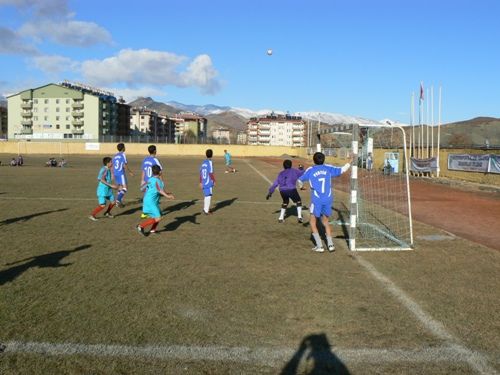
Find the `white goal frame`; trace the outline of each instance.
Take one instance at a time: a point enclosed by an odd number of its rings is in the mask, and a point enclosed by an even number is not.
[[[360,214],[360,203],[365,197],[361,196],[359,187],[358,172],[358,167],[357,163],[351,167],[351,173],[350,210],[349,221],[349,249],[352,251],[390,251],[413,250],[413,229],[411,209],[411,200],[409,178],[408,157],[405,131],[402,127],[393,125],[365,124],[361,125],[353,123],[352,130],[353,137],[352,142],[352,152],[354,161],[358,161],[359,151],[359,128],[390,128],[401,133],[401,139],[403,143],[403,168],[399,177],[405,186],[405,190],[407,206],[406,211],[402,213],[404,217],[405,225],[407,231],[404,239],[399,237],[391,231],[391,229],[387,223],[380,223],[383,225],[377,225],[364,220],[365,214]],[[389,241],[392,245],[372,246],[361,245],[357,238],[365,228],[382,236]],[[394,212],[393,216],[401,214]]]

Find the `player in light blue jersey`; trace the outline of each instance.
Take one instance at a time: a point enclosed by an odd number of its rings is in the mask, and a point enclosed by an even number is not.
[[[156,156],[157,150],[155,145],[149,145],[148,150],[149,156],[145,157],[142,163],[141,170],[142,170],[141,177],[141,182],[140,189],[143,194],[146,190],[146,186],[148,181],[152,176],[152,166],[157,165],[159,166],[161,171],[160,178],[162,178],[163,168],[160,162]],[[142,213],[140,218],[145,218],[148,216],[144,213]]]
[[[310,222],[312,234],[315,241],[316,245],[312,250],[318,252],[323,252],[324,250],[321,238],[320,238],[317,226],[317,220],[320,219],[325,228],[327,242],[329,251],[333,252],[335,248],[333,243],[331,229],[329,223],[329,217],[332,212],[333,199],[332,182],[332,178],[339,176],[350,168],[350,163],[346,163],[343,167],[337,167],[330,165],[324,164],[325,156],[323,153],[317,152],[313,155],[314,166],[308,168],[302,176],[298,180],[302,182],[309,182],[311,189]]]
[[[152,227],[149,233],[156,233],[157,226],[161,219],[160,199],[162,195],[168,199],[174,199],[174,195],[164,190],[165,185],[161,177],[161,169],[157,164],[151,167],[152,175],[148,180],[146,186],[146,190],[143,201],[143,213],[147,215],[148,219],[137,225],[137,231],[143,235],[145,235],[144,231],[147,226],[152,225]]]
[[[127,191],[127,178],[126,171],[132,176],[134,175],[128,166],[128,162],[125,153],[125,146],[123,143],[119,143],[117,146],[118,153],[113,157],[113,170],[114,180],[118,187],[118,193],[116,203],[119,207],[124,207],[123,198]]]
[[[210,209],[211,198],[213,193],[213,188],[215,184],[215,179],[213,165],[211,159],[213,155],[213,151],[210,149],[206,150],[206,157],[208,158],[203,161],[200,167],[199,173],[200,187],[202,189],[204,196],[204,204],[203,213],[207,215],[211,214],[212,212]]]
[[[113,218],[111,211],[115,204],[115,201],[112,189],[117,189],[116,185],[112,184],[112,174],[111,170],[112,166],[112,159],[109,157],[103,157],[103,166],[100,170],[98,174],[98,184],[97,188],[98,206],[94,209],[89,217],[89,219],[93,221],[97,221],[96,215],[105,208],[106,204],[106,200],[110,202],[108,208],[105,213],[104,216],[109,218]]]
[[[226,168],[225,173],[230,173],[228,172],[235,173],[238,171],[233,167],[232,166],[232,158],[230,153],[226,150],[224,150],[224,154],[225,164]]]

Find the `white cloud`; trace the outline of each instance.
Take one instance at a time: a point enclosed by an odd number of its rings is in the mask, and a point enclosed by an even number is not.
[[[30,55],[34,55],[38,53],[37,49],[33,46],[24,42],[24,40],[15,32],[9,29],[4,27],[0,27],[0,54],[13,54]]]
[[[88,60],[83,62],[81,71],[84,79],[95,85],[107,85],[119,83],[124,83],[132,87],[143,85],[163,86],[170,85],[181,87],[197,87],[204,93],[215,93],[221,86],[217,79],[218,73],[214,67],[209,55],[201,55],[197,57],[190,63],[185,71],[179,72],[183,63],[188,61],[186,57],[167,52],[145,49],[137,50],[125,49],[120,51],[118,55],[101,60]]]
[[[72,20],[55,20],[47,19],[28,22],[21,27],[20,33],[25,36],[31,37],[36,40],[40,41],[44,39],[48,39],[62,45],[85,47],[101,43],[106,44],[110,44],[112,40],[111,34],[104,28],[92,22],[87,22]]]
[[[0,0],[0,6],[12,5],[20,9],[21,13],[27,21],[20,28],[18,34],[23,37],[31,38],[35,41],[39,42],[47,40],[63,45],[72,46],[86,47],[97,44],[110,44],[112,40],[111,34],[104,28],[93,22],[80,21],[75,19],[75,14],[70,12],[67,0]]]
[[[205,54],[196,57],[190,64],[185,72],[181,74],[181,78],[185,86],[198,86],[204,94],[213,94],[220,90],[220,82],[217,80],[218,72],[214,69],[211,58]]]
[[[56,74],[64,72],[73,72],[79,70],[79,63],[67,57],[56,55],[46,55],[42,56],[37,56],[32,59],[33,65],[38,69],[46,73],[52,74]]]

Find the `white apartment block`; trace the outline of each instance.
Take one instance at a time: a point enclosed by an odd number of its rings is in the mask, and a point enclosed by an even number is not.
[[[212,132],[212,136],[215,142],[223,144],[230,144],[230,133],[229,129],[221,127],[219,127]]]
[[[97,140],[104,135],[115,134],[119,133],[118,111],[119,103],[112,93],[84,85],[65,82],[59,84],[50,84],[36,88],[26,90],[8,97],[8,139],[35,139],[47,140],[76,139]]]
[[[264,117],[259,117],[251,118],[247,123],[247,132],[248,136],[247,140],[249,145],[289,146],[298,147],[305,146],[306,123],[302,118],[298,116],[270,114]]]

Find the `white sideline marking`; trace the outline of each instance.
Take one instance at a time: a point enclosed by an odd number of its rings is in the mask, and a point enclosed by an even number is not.
[[[179,345],[163,346],[156,345],[140,346],[92,344],[30,342],[10,341],[3,344],[5,347],[3,353],[9,354],[24,353],[50,355],[56,356],[85,355],[101,357],[152,358],[163,360],[210,361],[217,361],[258,364],[273,366],[282,365],[293,357],[297,349],[289,348],[257,348],[213,346],[183,346]],[[415,363],[432,363],[443,362],[447,363],[468,362],[477,357],[483,357],[483,354],[477,352],[461,351],[454,347],[437,347],[411,350],[397,349],[349,349],[333,348],[329,351],[325,349],[325,354],[334,354],[331,358],[324,356],[324,362],[334,361],[335,356],[345,364],[357,363],[381,364],[406,362]],[[302,360],[308,356],[305,355]]]
[[[456,354],[462,358],[477,372],[481,374],[497,374],[496,370],[489,365],[486,357],[478,353],[473,352],[461,344],[459,339],[448,332],[443,324],[433,318],[427,313],[401,289],[394,283],[380,272],[368,261],[358,255],[354,257],[358,262],[362,266],[378,281],[382,284],[385,289],[396,298],[421,322],[424,327],[437,337],[444,340],[450,345],[450,350],[453,350]],[[267,181],[270,180],[247,161],[248,165],[253,169]]]
[[[270,184],[272,185],[273,182],[266,176],[262,173],[256,168],[251,164],[249,160],[245,160],[245,161],[248,165],[249,166],[257,173],[266,181]]]
[[[380,272],[369,262],[359,256],[355,256],[356,260],[377,280],[383,285],[385,289],[403,304],[422,324],[426,328],[437,337],[446,341],[450,346],[450,350],[455,351],[458,356],[463,357],[466,362],[475,370],[481,374],[498,374],[489,364],[487,358],[479,353],[472,351],[461,344],[459,339],[448,332],[443,324],[433,318],[427,313],[401,289],[394,283]]]

